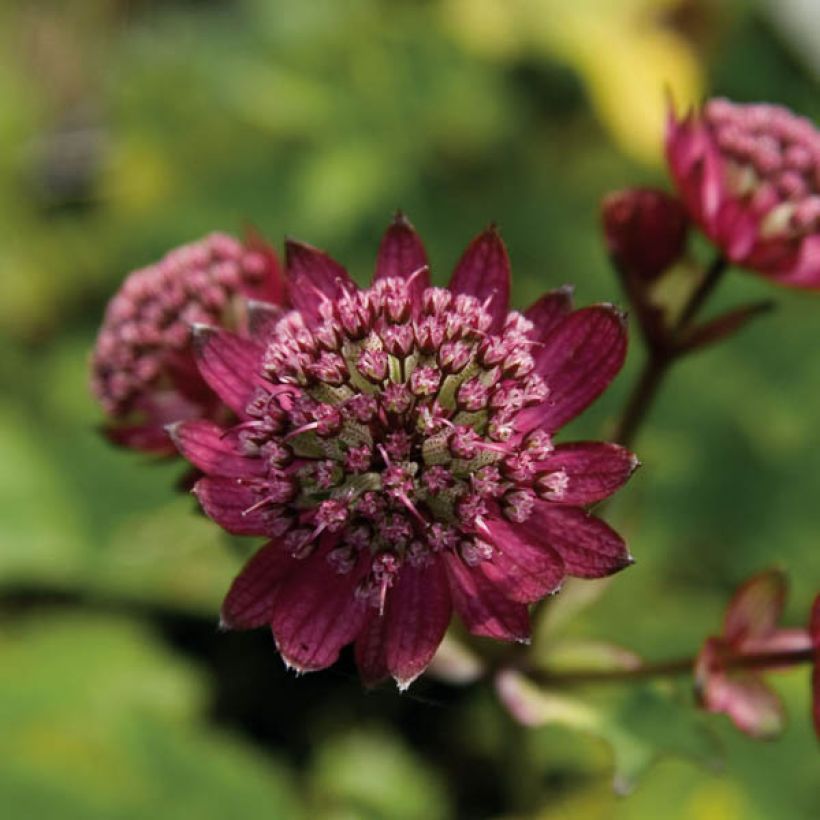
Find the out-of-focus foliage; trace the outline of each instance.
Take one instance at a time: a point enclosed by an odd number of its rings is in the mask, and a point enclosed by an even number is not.
[[[546,692],[546,697],[577,697],[634,752],[629,776],[656,759],[626,801],[611,793],[617,757],[601,738],[562,726],[520,727],[501,709],[490,681],[454,688],[422,679],[405,695],[361,692],[343,669],[296,681],[273,669],[271,636],[217,634],[218,601],[249,546],[230,543],[175,488],[181,469],[113,450],[95,433],[100,417],[85,389],[87,354],[106,301],[127,271],[213,228],[239,231],[247,220],[275,240],[287,232],[329,249],[363,281],[371,272],[378,237],[396,206],[405,209],[426,239],[439,283],[472,233],[497,219],[511,250],[516,304],[525,305],[548,287],[574,281],[579,302],[621,299],[597,232],[597,201],[608,189],[663,180],[655,160],[664,82],[681,102],[712,90],[744,100],[767,98],[820,118],[818,84],[753,3],[692,0],[425,2],[239,0],[191,3],[43,0],[0,4],[0,612],[0,803],[4,817],[284,816],[353,817],[539,816],[552,817],[808,818],[817,815],[817,749],[809,725],[805,671],[778,678],[793,723],[779,743],[760,745],[739,736],[722,718],[693,716],[685,684],[638,692]],[[645,466],[609,511],[639,560],[585,607],[548,607],[535,637],[537,652],[554,660],[568,640],[602,640],[659,660],[690,653],[716,625],[737,581],[776,562],[794,579],[786,622],[801,622],[820,574],[815,507],[820,488],[820,358],[815,353],[820,300],[803,294],[776,293],[780,308],[724,347],[691,358],[670,379],[637,449]],[[636,342],[626,374],[572,433],[593,438],[610,426],[641,357]],[[733,272],[719,293],[715,310],[772,296],[771,288],[751,276]],[[702,746],[703,725],[717,737]],[[711,769],[717,750],[726,770]]]

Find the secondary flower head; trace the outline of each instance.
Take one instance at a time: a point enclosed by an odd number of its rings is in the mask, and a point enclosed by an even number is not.
[[[806,629],[786,629],[778,627],[787,592],[787,581],[783,574],[775,570],[767,570],[751,578],[736,591],[727,609],[721,636],[708,638],[697,660],[695,670],[696,691],[702,704],[708,711],[726,713],[739,729],[754,737],[763,738],[773,737],[781,730],[784,720],[783,706],[778,696],[764,681],[761,673],[791,666],[812,644]]]
[[[679,119],[671,112],[667,134],[667,158],[677,189],[690,215],[731,262],[759,272],[784,285],[806,288],[820,288],[820,133],[811,122],[779,106],[764,104],[742,105],[723,99],[712,99],[701,110]]]
[[[623,275],[647,282],[656,279],[682,255],[686,244],[689,222],[686,212],[679,200],[662,191],[648,188],[631,188],[610,193],[603,200],[601,210],[605,238],[608,250]]]
[[[137,449],[155,452],[175,452],[163,426],[175,420],[219,414],[220,404],[198,373],[191,347],[191,325],[197,322],[234,326],[243,325],[247,320],[243,299],[257,299],[279,304],[283,296],[283,282],[275,254],[256,240],[245,246],[227,234],[216,233],[173,250],[157,263],[131,273],[109,303],[92,357],[92,390],[110,419],[106,431],[112,441]]]
[[[529,637],[528,604],[556,590],[566,574],[598,578],[632,562],[620,536],[583,508],[614,492],[632,473],[637,460],[621,447],[600,443],[554,444],[553,433],[584,409],[606,386],[622,366],[626,345],[623,316],[607,304],[572,312],[566,288],[545,295],[524,314],[508,310],[510,263],[500,235],[491,227],[468,246],[447,288],[430,287],[425,250],[411,225],[400,215],[388,229],[379,251],[373,285],[360,291],[340,265],[316,248],[290,241],[287,250],[287,273],[294,310],[282,316],[262,344],[211,328],[199,328],[197,344],[201,374],[241,420],[227,431],[207,421],[186,421],[171,430],[181,452],[205,474],[194,489],[206,513],[232,533],[267,536],[271,541],[254,556],[235,581],[222,608],[223,624],[234,629],[270,624],[284,661],[299,670],[323,669],[335,661],[341,648],[353,641],[362,678],[371,684],[391,675],[404,688],[429,665],[455,610],[473,634],[522,641]]]

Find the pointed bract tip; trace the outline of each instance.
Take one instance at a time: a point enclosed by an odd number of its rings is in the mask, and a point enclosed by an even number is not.
[[[515,642],[522,645],[530,645],[532,640],[530,635],[525,636],[521,636],[514,638]]]
[[[223,613],[221,613],[218,621],[217,630],[220,632],[226,632],[231,630],[232,628],[230,624]]]
[[[191,326],[192,339],[194,352],[198,353],[202,351],[210,339],[220,331],[217,327],[203,323],[193,323]]]
[[[617,318],[621,325],[625,328],[628,326],[628,312],[614,304],[609,302],[601,302],[596,304],[596,306],[609,312]]]
[[[396,209],[392,218],[391,227],[400,227],[407,228],[414,231],[414,227],[409,219],[401,209]]]
[[[175,445],[175,446],[179,447],[180,444],[179,429],[184,422],[180,421],[177,421],[164,425],[164,429]]]
[[[404,693],[417,678],[422,674],[423,670],[413,675],[405,678],[393,676],[395,682],[400,693]]]

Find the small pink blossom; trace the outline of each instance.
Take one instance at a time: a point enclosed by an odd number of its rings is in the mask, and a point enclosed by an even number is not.
[[[739,729],[756,738],[770,738],[780,733],[784,720],[783,706],[778,696],[763,680],[762,672],[790,666],[789,653],[800,653],[811,646],[808,630],[802,629],[786,629],[778,627],[787,592],[787,580],[781,572],[769,569],[753,577],[740,587],[731,600],[725,615],[722,635],[707,639],[696,661],[695,672],[696,691],[702,705],[709,711],[726,713]],[[744,660],[754,656],[764,657],[768,662],[745,666]]]
[[[667,132],[667,159],[677,190],[689,214],[729,261],[760,273],[781,284],[801,288],[820,289],[820,133],[812,122],[778,106],[766,104],[739,105],[724,99],[712,99],[698,112],[691,112],[680,120],[671,112]]]
[[[224,626],[240,629],[269,625],[285,663],[301,671],[325,669],[351,641],[363,680],[370,685],[392,675],[403,689],[427,668],[455,611],[472,634],[525,642],[530,634],[528,604],[556,591],[566,575],[597,579],[626,567],[632,560],[621,537],[585,509],[621,487],[638,463],[628,450],[606,443],[553,444],[553,435],[594,400],[620,370],[627,349],[624,316],[607,304],[573,311],[566,288],[546,294],[522,315],[509,309],[510,266],[505,245],[493,227],[479,235],[464,252],[447,288],[430,287],[425,249],[411,224],[399,215],[383,238],[371,287],[359,289],[340,265],[318,249],[291,241],[287,247],[287,283],[294,310],[282,316],[261,344],[253,347],[226,330],[200,330],[196,348],[201,375],[240,420],[234,427],[196,419],[172,427],[179,451],[205,474],[194,489],[205,512],[231,533],[267,536],[270,541],[251,559],[234,582],[221,609]],[[313,366],[329,354],[343,363],[332,371]],[[264,456],[276,452],[275,466]],[[256,448],[242,445],[249,435]]]
[[[195,324],[247,326],[249,315],[240,300],[252,299],[265,301],[265,306],[258,308],[257,321],[267,322],[284,299],[284,282],[274,253],[256,239],[245,245],[228,235],[217,233],[173,250],[157,263],[131,273],[109,303],[91,359],[91,389],[108,416],[105,432],[112,441],[134,449],[167,454],[175,450],[163,427],[181,419],[222,416],[221,405],[198,372],[192,348],[191,328]]]

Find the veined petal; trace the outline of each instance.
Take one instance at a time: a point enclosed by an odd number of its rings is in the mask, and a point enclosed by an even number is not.
[[[267,466],[262,459],[246,457],[236,450],[234,437],[226,436],[226,431],[214,423],[206,420],[194,420],[168,425],[168,433],[181,454],[196,467],[204,473],[229,478],[240,478],[248,476],[263,476],[267,471]]]
[[[733,595],[726,612],[723,628],[723,636],[729,642],[736,645],[743,644],[746,640],[764,638],[774,632],[782,614],[788,587],[787,579],[780,570],[770,569],[757,574],[743,584]]]
[[[356,595],[356,590],[368,567],[367,561],[361,561],[350,571],[340,575],[327,560],[328,548],[322,548],[308,558],[291,574],[276,596],[271,624],[278,650],[287,664],[300,672],[324,669],[337,661],[340,650],[358,635],[365,623],[369,605],[363,598]]]
[[[486,521],[495,550],[493,557],[479,565],[479,570],[512,601],[531,603],[557,591],[565,576],[565,566],[562,557],[538,535],[524,526],[507,522],[501,517]]]
[[[472,634],[504,640],[528,641],[530,634],[529,614],[526,605],[511,600],[481,572],[464,564],[458,556],[447,554],[444,558],[453,599],[454,608],[467,628]]]
[[[165,430],[161,425],[148,424],[123,426],[113,424],[102,427],[102,431],[107,439],[114,444],[131,449],[158,455],[174,454],[174,447]]]
[[[508,311],[510,287],[510,262],[503,240],[495,227],[490,227],[472,241],[456,266],[449,284],[449,289],[456,294],[462,293],[474,296],[482,302],[489,300],[487,309],[494,321],[489,330],[496,333],[501,327]]]
[[[623,314],[610,305],[596,305],[575,312],[564,318],[547,338],[542,349],[536,356],[536,372],[543,377],[550,392],[543,404],[519,414],[517,425],[522,431],[541,427],[549,432],[554,431],[576,416],[599,396],[621,369],[625,358],[627,346],[626,326]]]
[[[205,380],[227,406],[240,417],[245,416],[245,409],[256,386],[265,384],[258,372],[262,351],[261,346],[255,342],[227,331],[202,325],[194,325],[194,347],[200,372]]]
[[[583,506],[594,503],[608,497],[622,486],[630,477],[639,463],[633,453],[618,445],[601,442],[575,442],[558,446],[540,466],[550,472],[563,472],[566,478],[566,487],[551,500],[558,503],[577,506]]]
[[[572,311],[573,286],[566,285],[543,295],[531,305],[527,309],[523,315],[535,325],[530,335],[534,340],[540,342],[544,341],[560,322],[566,316]]]
[[[273,615],[273,605],[280,583],[298,566],[297,562],[280,543],[271,542],[260,549],[246,564],[234,581],[223,603],[221,615],[221,622],[224,627],[231,629],[251,629],[270,623]]]
[[[289,284],[289,294],[292,304],[312,317],[317,314],[318,307],[323,298],[334,299],[344,290],[355,290],[356,286],[344,267],[334,260],[326,253],[310,245],[289,238],[286,242],[286,266]]]
[[[623,540],[608,524],[576,507],[564,507],[541,501],[536,503],[532,514],[523,526],[535,537],[540,537],[562,556],[567,574],[585,578],[597,578],[607,576],[623,569],[634,562]]]
[[[426,566],[416,567],[406,564],[401,569],[395,584],[388,592],[385,613],[386,663],[389,671],[396,681],[400,689],[405,689],[427,668],[444,635],[450,621],[452,608],[450,592],[444,567],[440,560],[434,560]]]
[[[430,279],[427,255],[421,239],[408,219],[399,211],[385,233],[378,252],[374,281],[389,277],[396,277],[404,279],[414,276],[411,290],[414,300],[419,300],[424,289],[430,286]]]
[[[364,625],[356,640],[355,647],[355,658],[360,677],[365,686],[371,687],[387,679],[390,675],[387,665],[386,656],[386,618],[376,608],[371,608]]]
[[[270,523],[264,508],[253,509],[260,499],[248,486],[232,478],[206,476],[198,481],[193,490],[204,512],[213,520],[229,532],[240,535],[267,535]]]

